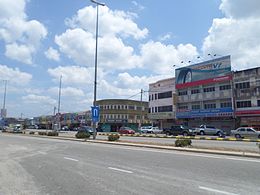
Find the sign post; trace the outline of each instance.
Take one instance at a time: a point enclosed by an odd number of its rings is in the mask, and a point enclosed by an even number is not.
[[[100,122],[99,121],[99,119],[100,111],[99,106],[92,106],[91,109],[92,120],[93,126],[93,137],[95,140],[97,132],[96,131],[96,123]]]

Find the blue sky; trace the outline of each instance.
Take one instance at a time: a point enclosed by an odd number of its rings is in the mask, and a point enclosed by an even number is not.
[[[148,84],[164,78],[172,77],[174,73],[173,64],[180,65],[181,60],[186,62],[190,60],[195,63],[198,55],[207,61],[209,52],[220,56],[231,55],[233,70],[237,70],[259,66],[260,37],[260,3],[256,0],[239,0],[235,2],[230,0],[166,0],[162,1],[140,0],[104,0],[107,6],[100,8],[99,25],[100,29],[98,61],[98,99],[105,98],[128,98],[136,94],[142,89],[148,90]],[[88,110],[93,102],[93,82],[95,39],[95,6],[89,0],[0,0],[0,80],[8,80],[7,103],[8,116],[20,116],[22,112],[24,117],[52,114],[54,106],[57,106],[59,78],[62,74],[62,87],[61,112],[74,112]],[[0,102],[2,105],[4,86],[0,81]],[[139,95],[132,98],[139,99]]]

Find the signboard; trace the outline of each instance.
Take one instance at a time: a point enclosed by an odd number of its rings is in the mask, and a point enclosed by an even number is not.
[[[159,112],[161,113],[150,113],[148,114],[148,118],[152,120],[161,119],[173,119],[174,117],[174,113],[172,112],[161,112],[163,113]]]
[[[231,74],[231,65],[230,56],[225,56],[223,57],[203,62],[189,66],[184,67],[176,69],[175,73],[176,83],[176,89],[178,89],[195,86],[198,85],[206,84],[230,80],[232,79]]]
[[[209,117],[226,117],[233,116],[233,109],[231,108],[218,108],[214,109],[207,109],[193,110],[189,110],[182,112],[177,112],[176,115],[177,118],[192,118]]]
[[[91,109],[92,118],[92,122],[98,122],[99,120],[99,116],[100,110],[98,106],[92,106]]]

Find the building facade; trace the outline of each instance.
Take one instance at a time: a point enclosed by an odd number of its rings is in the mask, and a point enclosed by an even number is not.
[[[149,124],[149,121],[147,116],[148,112],[148,103],[149,102],[124,99],[102,99],[104,100],[99,100],[98,99],[97,104],[100,108],[100,119],[99,126],[104,130],[102,131],[110,132],[114,132],[118,130],[121,126],[126,126],[131,128],[137,131],[141,124]]]
[[[153,125],[157,126],[161,129],[170,127],[172,124],[176,122],[175,120],[176,108],[175,103],[176,103],[175,82],[175,78],[167,78],[169,79],[160,80],[154,83],[149,84],[149,111],[148,118],[152,121]]]
[[[176,118],[182,123],[190,127],[196,127],[202,124],[208,124],[228,131],[235,128],[234,109],[233,87],[230,56],[223,57],[203,62],[182,68],[176,69],[176,83],[177,107]]]
[[[252,126],[256,128],[254,129],[260,130],[260,68],[258,67],[259,68],[255,68],[239,71],[234,72],[234,89],[235,103],[236,109],[235,113],[237,121],[239,126]]]

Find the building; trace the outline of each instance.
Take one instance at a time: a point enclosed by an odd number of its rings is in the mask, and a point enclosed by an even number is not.
[[[162,129],[170,127],[172,124],[176,122],[175,120],[176,108],[175,104],[176,100],[175,87],[175,78],[167,78],[169,79],[160,80],[154,83],[149,84],[149,112],[148,117],[153,123],[153,125],[155,125]]]
[[[176,81],[177,107],[176,118],[189,127],[196,127],[202,124],[212,125],[227,131],[235,128],[234,109],[233,88],[231,66],[230,55],[199,63],[176,69],[175,74]]]
[[[252,126],[256,128],[258,130],[260,130],[260,68],[258,67],[259,68],[255,68],[239,71],[234,72],[234,89],[235,103],[236,109],[235,113],[238,124],[238,126]]]
[[[135,130],[138,130],[138,127],[142,124],[149,124],[148,117],[147,118],[148,110],[148,102],[124,99],[102,99],[104,100],[99,100],[98,99],[97,104],[100,108],[100,120],[99,125],[104,131],[111,132],[117,131],[121,126],[127,126]]]

